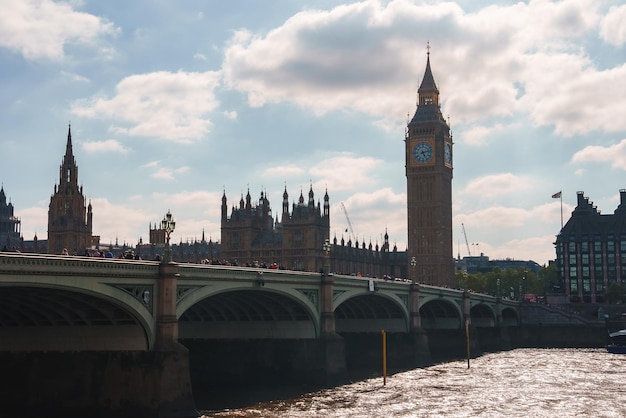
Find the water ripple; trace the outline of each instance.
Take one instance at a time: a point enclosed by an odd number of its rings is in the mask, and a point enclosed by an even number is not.
[[[592,349],[520,349],[485,355],[472,361],[469,370],[466,361],[452,362],[396,374],[387,378],[387,384],[383,385],[382,378],[374,378],[352,384],[306,394],[294,399],[263,403],[247,408],[205,412],[205,417],[280,417],[309,418],[318,417],[333,418],[356,417],[497,417],[543,418],[554,417],[570,418],[585,416],[609,418],[626,416],[626,406],[623,402],[626,394],[626,356],[610,354],[604,350]]]

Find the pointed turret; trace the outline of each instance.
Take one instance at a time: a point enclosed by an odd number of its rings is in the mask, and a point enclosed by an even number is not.
[[[427,123],[431,123],[434,121],[438,121],[447,127],[447,124],[441,112],[439,104],[439,91],[435,82],[431,68],[430,61],[430,47],[428,44],[427,60],[426,67],[422,81],[418,89],[417,109],[415,114],[409,124],[409,127],[418,124]]]
[[[327,189],[326,189],[324,197],[324,206],[323,215],[325,216],[329,216],[329,197]]]
[[[285,219],[285,215],[287,215],[288,217],[289,208],[288,193],[285,184],[285,187],[283,195],[283,201],[282,205],[283,211],[283,219]]]
[[[316,207],[315,206],[314,197],[314,193],[312,188],[312,184],[311,183],[310,188],[308,195],[308,206],[312,208]]]
[[[227,217],[228,208],[227,205],[227,198],[225,194],[225,189],[224,189],[222,198],[221,209],[221,222],[226,221]]]
[[[427,58],[427,62],[425,71],[423,79],[419,88],[418,89],[418,97],[419,99],[418,104],[422,105],[435,104],[439,104],[437,103],[439,92],[437,87],[431,70],[430,63],[430,47],[428,47]],[[427,97],[431,97],[436,100],[433,102],[422,102],[422,99],[426,99]]]

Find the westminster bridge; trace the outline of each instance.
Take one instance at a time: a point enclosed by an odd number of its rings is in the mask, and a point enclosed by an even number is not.
[[[229,375],[232,383],[255,380],[254,371],[262,370],[261,380],[274,373],[330,382],[332,377],[344,374],[346,369],[379,359],[380,343],[382,330],[390,337],[388,354],[400,364],[418,365],[430,362],[431,351],[441,351],[452,345],[464,353],[466,323],[472,331],[472,346],[477,346],[476,336],[485,330],[491,345],[498,350],[503,330],[520,325],[520,303],[481,294],[399,281],[305,272],[228,266],[1,252],[0,257],[0,371],[7,376],[22,372],[31,377],[0,394],[0,414],[4,404],[16,409],[18,401],[49,406],[54,399],[77,397],[71,407],[106,406],[119,415],[119,409],[132,403],[138,408],[178,415],[193,403],[190,374],[199,373]],[[92,390],[77,394],[71,389],[79,380]],[[66,377],[58,373],[59,363],[72,372]],[[43,382],[47,384],[55,388],[43,390]],[[89,380],[98,375],[97,384]]]

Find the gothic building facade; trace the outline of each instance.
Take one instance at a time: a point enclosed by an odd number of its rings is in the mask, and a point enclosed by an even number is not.
[[[438,90],[430,66],[430,50],[427,56],[426,70],[418,90],[418,99],[416,112],[406,128],[405,145],[407,189],[408,260],[410,264],[409,277],[417,282],[443,286],[455,286],[452,234],[452,179],[453,163],[452,152],[453,142],[449,127],[441,112]]]
[[[315,201],[314,192],[311,186],[307,201],[301,191],[298,201],[290,205],[287,188],[283,193],[281,218],[272,216],[272,209],[266,193],[261,193],[258,203],[253,203],[249,191],[245,197],[242,195],[238,205],[229,209],[225,192],[222,198],[221,215],[221,241],[220,256],[223,262],[241,265],[260,266],[274,266],[278,268],[307,271],[322,271],[325,261],[324,244],[327,239],[330,244],[329,261],[331,271],[338,274],[359,275],[366,277],[406,277],[406,253],[397,251],[396,247],[390,252],[388,237],[385,233],[385,241],[381,247],[356,243],[334,237],[330,243],[330,205],[328,193],[323,196],[323,204]]]
[[[289,269],[307,271],[318,271],[323,267],[324,257],[323,244],[329,237],[330,222],[328,193],[324,197],[323,209],[319,201],[315,204],[314,193],[311,186],[306,203],[302,191],[297,203],[293,204],[290,212],[289,197],[285,187],[283,196],[281,220],[273,218],[271,206],[266,194],[262,192],[257,204],[253,204],[249,191],[244,199],[242,195],[238,206],[233,206],[229,213],[226,194],[223,194],[221,209],[221,258],[240,265],[274,264]]]
[[[21,247],[21,222],[19,218],[14,215],[14,209],[13,204],[9,201],[7,204],[7,199],[3,185],[0,188],[0,247],[6,250],[16,249]]]
[[[71,254],[78,255],[84,254],[86,250],[92,247],[92,224],[93,216],[91,202],[87,206],[83,193],[83,187],[78,185],[78,168],[73,154],[71,134],[71,125],[68,132],[65,155],[60,166],[59,184],[54,186],[54,192],[50,200],[48,215],[48,254],[60,254],[66,250]]]
[[[570,218],[561,230],[557,237],[556,242],[557,269],[561,285],[570,302],[600,303],[605,301],[605,293],[610,284],[615,283],[625,286],[626,280],[626,190],[620,190],[620,203],[613,214],[601,214],[589,199],[583,192],[577,192],[577,204]]]

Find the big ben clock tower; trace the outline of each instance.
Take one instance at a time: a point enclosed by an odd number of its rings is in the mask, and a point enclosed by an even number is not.
[[[441,286],[455,286],[452,235],[452,197],[451,188],[453,164],[452,141],[449,127],[441,112],[439,101],[439,93],[432,74],[430,64],[430,51],[428,47],[426,68],[422,82],[418,90],[418,100],[416,112],[407,127],[405,142],[407,189],[408,258],[411,262],[409,269],[411,281]]]

